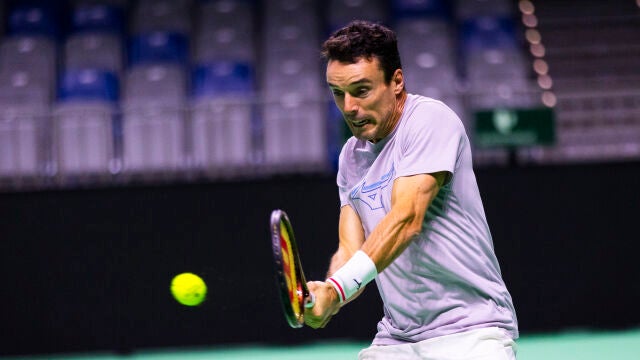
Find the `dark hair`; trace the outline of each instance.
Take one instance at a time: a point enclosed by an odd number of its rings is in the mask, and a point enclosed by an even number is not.
[[[324,43],[322,47],[322,55],[327,60],[335,60],[346,63],[355,63],[363,58],[369,60],[376,58],[378,59],[386,82],[389,83],[396,69],[402,69],[400,57],[397,46],[397,39],[395,33],[388,28],[380,24],[359,20],[354,20],[346,26],[334,32]]]

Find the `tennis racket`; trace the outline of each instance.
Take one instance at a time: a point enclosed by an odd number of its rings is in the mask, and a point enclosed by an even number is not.
[[[303,326],[304,322],[304,308],[312,308],[315,302],[315,297],[308,290],[291,224],[286,214],[283,210],[273,210],[270,219],[272,246],[275,265],[276,281],[278,286],[285,317],[289,325],[293,328],[299,328]]]

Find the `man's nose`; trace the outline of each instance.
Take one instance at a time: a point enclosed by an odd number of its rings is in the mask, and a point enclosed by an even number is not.
[[[358,111],[358,104],[356,99],[352,96],[348,94],[345,94],[344,101],[344,108],[343,110],[345,114],[355,115]]]

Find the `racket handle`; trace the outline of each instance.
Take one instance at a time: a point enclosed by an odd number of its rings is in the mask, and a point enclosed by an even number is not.
[[[309,296],[305,298],[305,305],[304,303],[305,308],[311,308],[314,306],[315,302],[315,296],[313,293],[309,293]]]

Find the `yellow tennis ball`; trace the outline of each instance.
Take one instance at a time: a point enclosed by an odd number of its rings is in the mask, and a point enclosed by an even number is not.
[[[181,273],[173,278],[171,285],[171,292],[176,300],[180,303],[187,306],[196,306],[200,304],[205,300],[207,292],[207,287],[202,278],[192,273]]]

